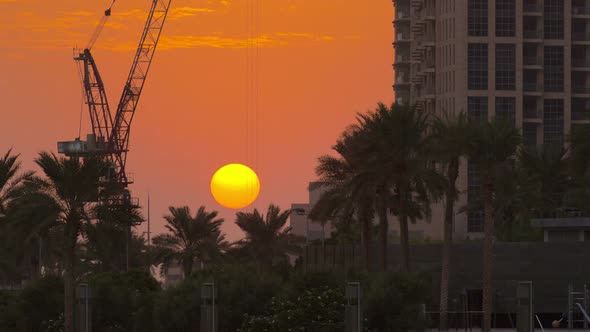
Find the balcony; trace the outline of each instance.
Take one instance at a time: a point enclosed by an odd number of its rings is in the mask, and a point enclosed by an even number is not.
[[[572,60],[572,66],[573,68],[577,68],[590,69],[590,61],[589,59],[581,58],[575,58],[573,59]]]
[[[523,4],[523,9],[524,15],[533,16],[541,16],[542,12],[542,10],[540,5],[541,4],[528,2]]]
[[[543,38],[543,31],[541,30],[524,30],[523,35],[524,39],[535,40],[542,40]]]
[[[407,65],[410,63],[410,59],[409,56],[405,55],[398,55],[395,57],[395,61],[394,65],[396,66],[399,65]]]
[[[523,115],[525,119],[541,119],[542,117],[542,113],[543,113],[541,109],[531,108],[525,108],[523,111]]]
[[[423,8],[425,4],[424,3],[425,0],[411,0],[411,6],[414,8],[419,9]]]
[[[435,90],[434,86],[429,84],[422,89],[421,94],[422,92],[422,97],[426,99],[434,99],[435,97]]]
[[[423,9],[423,13],[424,19],[427,21],[435,21],[436,19],[436,15],[435,8],[431,7],[427,7]]]
[[[572,14],[574,18],[590,18],[590,8],[586,6],[577,6],[573,5],[572,8]]]
[[[590,94],[590,86],[587,86],[586,84],[578,82],[572,82],[572,92],[576,94]]]
[[[541,85],[536,82],[524,82],[523,85],[523,90],[524,92],[541,93],[543,90]]]
[[[407,77],[410,76],[405,73],[401,72],[396,74],[396,79],[395,84],[398,85],[402,85],[409,84]]]
[[[400,32],[396,34],[396,39],[395,37],[394,46],[395,44],[404,43],[409,43],[411,39],[409,37],[409,33],[404,33]]]
[[[575,42],[590,43],[590,31],[572,31],[572,40]]]
[[[574,109],[572,108],[571,116],[572,120],[577,121],[579,121],[590,120],[590,111],[585,109]]]
[[[396,10],[394,23],[404,21],[408,21],[409,23],[410,19],[409,10],[405,9],[403,10]]]
[[[524,66],[529,66],[542,67],[543,65],[543,58],[539,56],[524,56],[523,61]]]

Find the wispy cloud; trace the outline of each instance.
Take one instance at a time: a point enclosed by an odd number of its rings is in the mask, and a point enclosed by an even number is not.
[[[216,12],[216,10],[209,8],[184,7],[181,7],[177,8],[173,8],[171,9],[169,14],[168,15],[169,19],[176,20],[188,17],[191,17],[196,15],[200,13],[211,13]]]
[[[254,38],[243,38],[219,35],[214,35],[201,36],[187,35],[162,36],[158,47],[162,50],[179,49],[185,49],[202,47],[232,49],[242,49],[252,47],[257,47],[264,48],[303,44],[307,42],[318,42],[335,40],[333,36],[317,36],[313,34],[305,33],[295,33],[297,32],[286,33],[262,34]],[[109,40],[97,45],[97,47],[119,51],[123,51],[135,49],[135,42],[117,43],[111,40]]]

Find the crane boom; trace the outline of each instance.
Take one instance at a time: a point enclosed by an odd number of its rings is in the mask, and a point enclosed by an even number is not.
[[[130,134],[131,125],[143,88],[156,48],[170,6],[171,0],[153,0],[152,4],[134,59],[129,75],[124,87],[114,120],[110,140],[114,146],[115,150],[114,156],[117,168],[117,176],[120,183],[126,184],[129,183],[125,170]]]
[[[85,49],[75,60],[81,62],[81,68],[84,91],[84,97],[89,110],[93,133],[98,142],[104,143],[110,138],[113,122],[103,82],[93,57],[89,49]],[[106,145],[103,149],[107,149]]]

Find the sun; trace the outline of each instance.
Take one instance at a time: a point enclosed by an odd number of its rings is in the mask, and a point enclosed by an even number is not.
[[[258,196],[260,189],[260,182],[256,173],[250,168],[242,164],[227,164],[216,171],[212,177],[210,186],[212,195],[219,204],[225,207],[233,209],[239,209],[247,206],[254,202]]]

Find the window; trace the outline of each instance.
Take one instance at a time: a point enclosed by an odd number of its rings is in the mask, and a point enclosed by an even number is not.
[[[514,44],[496,44],[496,90],[515,90],[515,70],[516,72],[515,63],[516,62],[515,45]]]
[[[515,36],[515,0],[496,0],[496,36],[503,37],[510,37]]]
[[[468,36],[488,36],[488,0],[469,0],[468,3]]]
[[[537,124],[533,123],[525,123],[527,122],[523,123],[523,145],[527,147],[535,147],[537,144]]]
[[[484,90],[488,88],[488,45],[483,43],[470,43],[468,46],[468,86],[470,90]]]
[[[478,169],[476,164],[470,161],[468,163],[468,202],[476,201],[479,197],[481,192],[481,182]],[[484,226],[484,212],[482,208],[477,209],[473,209],[469,208],[467,216],[468,217],[467,224],[467,232],[483,232]]]
[[[515,106],[516,106],[516,97],[496,97],[495,102],[495,117],[506,121],[510,123],[514,128],[516,125],[516,116],[515,114],[516,110]]]
[[[563,92],[564,88],[564,51],[563,46],[544,46],[544,90],[548,92]]]
[[[543,122],[544,136],[544,143],[547,145],[552,144],[559,145],[563,145],[564,139],[564,103],[563,99],[544,99],[544,118]]]
[[[478,121],[485,122],[488,118],[487,114],[488,106],[488,97],[468,97],[468,110],[467,114],[470,121]]]
[[[545,39],[564,39],[564,0],[544,0],[544,35]]]

